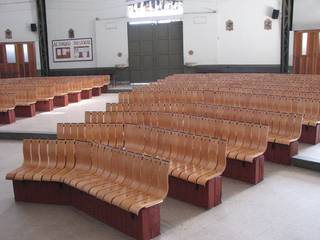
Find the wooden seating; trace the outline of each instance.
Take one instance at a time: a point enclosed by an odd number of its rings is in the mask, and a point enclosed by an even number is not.
[[[15,113],[17,117],[31,117],[35,116],[36,112],[36,108],[37,96],[36,90],[32,87],[28,86],[29,87],[23,87],[20,89],[15,89],[14,91],[16,94],[16,102]]]
[[[70,97],[71,102],[77,102],[81,100],[81,94],[83,99],[92,97],[92,89],[95,88],[96,96],[100,95],[103,88],[107,88],[107,86],[110,82],[110,76],[78,76],[76,77],[41,77],[27,78],[5,79],[0,79],[0,93],[10,93],[15,94],[15,115],[18,117],[33,117],[36,113],[36,111],[51,111],[54,107],[60,107],[68,105]],[[4,118],[4,122],[8,122],[8,116],[2,113]],[[8,95],[4,95],[3,96],[8,96],[8,102],[12,98]],[[11,122],[14,120],[13,116],[11,112]]]
[[[68,92],[68,101],[71,103],[82,101],[81,100],[82,83],[81,80],[72,79],[70,82],[70,90]]]
[[[256,74],[176,74],[163,79],[142,88],[134,89],[132,93],[122,93],[120,96],[120,103],[197,103],[221,105],[226,106],[246,108],[268,111],[301,114],[303,115],[303,123],[301,137],[299,141],[304,143],[315,144],[320,143],[320,77],[316,75]]]
[[[92,98],[92,90],[94,86],[93,81],[93,79],[91,78],[82,78],[81,81],[81,98],[84,99],[88,99]]]
[[[70,82],[66,80],[62,80],[60,81],[56,81],[54,82],[55,86],[55,95],[53,101],[55,107],[63,107],[68,105],[69,104],[68,93],[68,89],[70,88],[69,83]]]
[[[16,95],[13,93],[0,93],[0,124],[9,124],[13,122],[15,122],[16,118],[14,110],[16,102]]]
[[[57,139],[71,139],[78,140],[84,137],[87,141],[91,141],[106,144],[110,146],[129,151],[163,159],[170,161],[170,172],[171,179],[169,195],[190,203],[206,208],[211,208],[221,203],[221,181],[220,176],[224,171],[226,164],[225,157],[226,145],[224,141],[201,136],[186,134],[162,129],[130,124],[58,124],[57,131]],[[200,192],[189,186],[200,185],[202,189]],[[185,190],[182,191],[178,186]]]
[[[122,95],[119,99],[121,103],[130,103],[137,104],[152,103],[156,104],[161,103],[185,103],[183,104],[191,103],[210,104],[224,106],[243,108],[266,111],[290,113],[303,115],[303,124],[301,142],[312,143],[317,143],[318,141],[317,136],[320,136],[320,132],[317,134],[318,125],[320,124],[320,101],[315,99],[292,97],[286,97],[265,95],[261,95],[246,93],[218,92],[204,91],[180,91],[172,92],[166,92],[166,98],[161,98],[161,92],[150,92],[135,94],[131,94],[127,93]],[[310,129],[312,131],[306,132],[306,128]],[[310,136],[311,140],[307,137]]]
[[[150,239],[160,234],[160,210],[159,205],[167,195],[168,189],[168,175],[169,165],[167,161],[102,145],[86,142],[53,140],[24,140],[23,145],[24,161],[21,167],[7,174],[6,178],[13,181],[15,200],[21,201],[72,205],[80,209],[127,234],[138,239]]]
[[[53,85],[49,85],[38,84],[36,87],[37,96],[36,109],[38,111],[52,111],[54,107],[53,98],[54,100],[55,92],[55,86]]]
[[[269,112],[261,110],[256,110],[234,107],[212,105],[200,104],[188,104],[174,103],[172,104],[107,104],[107,111],[116,112],[131,111],[136,112],[159,112],[185,114],[195,116],[227,120],[266,125],[270,127],[270,130],[268,138],[268,148],[265,155],[266,160],[289,165],[291,164],[291,158],[298,153],[298,141],[301,135],[302,127],[302,115],[298,114],[293,114],[274,112]],[[278,154],[278,149],[283,149],[282,154]],[[283,154],[285,150],[287,154]]]
[[[174,130],[189,133],[227,140],[227,153],[228,161],[225,173],[226,175],[233,161],[243,162],[243,166],[248,165],[248,167],[240,167],[238,171],[242,174],[229,173],[227,176],[255,184],[263,180],[263,171],[257,171],[252,169],[257,168],[262,169],[264,156],[263,155],[267,148],[267,143],[269,128],[268,126],[215,119],[205,118],[179,114],[156,113],[150,112],[106,112],[102,113],[88,112],[86,114],[86,122],[90,123],[93,119],[98,120],[102,120],[102,123],[137,124]],[[101,116],[97,118],[95,115]]]

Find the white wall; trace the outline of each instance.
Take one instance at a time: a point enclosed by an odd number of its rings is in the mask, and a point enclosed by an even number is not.
[[[49,60],[51,69],[87,68],[104,67],[113,67],[117,64],[127,64],[128,55],[128,51],[127,47],[128,43],[127,38],[126,11],[125,0],[71,0],[67,1],[61,0],[47,0],[47,14],[48,36]],[[93,38],[93,61],[73,62],[54,63],[52,53],[52,40],[68,39],[68,31],[71,27],[75,33],[75,38]],[[117,31],[107,31],[104,27],[107,22],[117,24]],[[123,57],[117,59],[114,55],[119,52],[123,52]],[[123,20],[125,18],[125,24]]]
[[[183,29],[184,47],[184,61],[185,65],[201,65],[218,64],[218,45],[217,41],[218,37],[217,15],[216,12],[217,6],[216,1],[209,0],[205,1],[201,1],[185,0],[184,3]],[[189,51],[193,51],[193,55],[189,54]]]
[[[281,9],[281,1],[277,0],[218,0],[218,5],[219,31],[218,47],[219,53],[219,64],[267,64],[280,64],[281,42],[281,20],[272,20],[273,24],[272,30],[268,31],[264,30],[264,22],[266,18],[271,16],[272,9]],[[234,22],[234,31],[225,31],[225,23],[229,18]]]
[[[264,22],[266,18],[271,16],[272,9],[281,9],[281,0],[203,0],[199,1],[185,0],[184,5],[185,10],[184,19],[184,46],[185,64],[191,63],[197,65],[207,64],[238,65],[280,64],[281,28],[280,20],[273,20],[273,28],[269,31],[264,30]],[[225,31],[225,22],[230,18],[234,23],[234,31]],[[190,49],[195,49],[195,54],[191,56],[188,53]],[[201,24],[197,23],[197,19],[203,19]],[[213,10],[217,13],[205,13]]]
[[[95,21],[96,43],[98,51],[96,55],[97,57],[97,67],[127,67],[129,62],[128,45],[127,13],[127,9],[125,0],[109,0],[107,1],[99,0],[97,4],[97,8],[95,12],[95,17],[98,19]],[[117,53],[121,53],[122,55],[120,58]]]
[[[318,0],[295,0],[294,3],[293,24],[293,29],[296,30],[307,30],[320,29],[320,1]]]
[[[273,29],[269,31],[264,31],[264,21],[271,13],[272,8],[281,9],[281,0],[184,0],[184,51],[185,63],[202,65],[219,64],[280,64],[280,39],[281,33],[280,20],[273,20]],[[127,64],[128,55],[127,44],[127,28],[125,23],[127,12],[125,0],[47,0],[48,43],[50,68],[54,69],[108,67]],[[9,27],[13,32],[13,41],[35,41],[37,50],[37,67],[40,67],[37,35],[29,30],[30,23],[37,22],[35,0],[17,0],[13,3],[9,0],[0,0],[0,37],[0,41],[4,41],[4,30]],[[71,28],[75,29],[75,38],[88,37],[93,38],[93,61],[83,62],[77,62],[53,63],[52,56],[52,40],[68,38],[68,31]],[[104,31],[103,26],[109,22],[114,22],[118,27],[118,31]],[[230,32],[225,31],[225,22],[231,18],[234,22],[234,31]],[[305,2],[316,4],[317,0],[296,0],[296,9]],[[119,52],[123,52],[123,57],[113,57]],[[195,54],[189,55],[189,50],[193,50]],[[308,19],[309,15],[304,14],[304,18]],[[300,19],[298,14],[295,19]]]
[[[98,20],[95,22],[96,34],[96,46],[99,50],[96,55],[97,57],[97,67],[127,67],[129,62],[128,49],[128,41],[127,22],[127,18],[113,18],[115,19]],[[121,54],[121,56],[118,55]]]
[[[95,6],[88,1],[80,1],[72,0],[68,1],[58,0],[50,0],[46,1],[47,15],[48,44],[50,69],[89,68],[96,67],[96,55],[94,27],[94,14]],[[68,31],[71,27],[75,33],[75,38],[93,38],[93,61],[73,62],[54,63],[52,53],[52,40],[67,39],[68,37]]]
[[[39,45],[37,32],[31,32],[30,27],[30,23],[37,23],[37,19],[36,6],[35,0],[31,0],[27,1],[23,0],[15,0],[14,3],[9,0],[0,0],[0,42],[25,42],[30,41],[35,42],[36,56],[37,69],[41,69],[40,68]],[[9,28],[12,32],[12,39],[5,39],[5,30]]]

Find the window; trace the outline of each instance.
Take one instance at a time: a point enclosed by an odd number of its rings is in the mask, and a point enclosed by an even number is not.
[[[29,62],[28,49],[28,45],[27,44],[23,44],[23,51],[24,59],[24,63],[28,63]]]
[[[16,59],[15,46],[14,44],[7,44],[5,45],[6,49],[7,63],[16,63]]]
[[[147,1],[140,1],[136,3],[130,4],[128,7],[128,17],[131,18],[136,18],[157,17],[171,16],[182,15],[183,13],[183,4],[182,0],[151,0]]]
[[[308,37],[308,33],[306,32],[302,34],[302,53],[300,54],[304,55],[307,55]]]

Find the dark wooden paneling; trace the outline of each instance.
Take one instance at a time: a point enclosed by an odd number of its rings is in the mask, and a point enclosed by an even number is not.
[[[37,75],[36,64],[36,57],[34,43],[32,42],[14,42],[12,43],[0,43],[0,78],[24,77],[30,77],[35,76]],[[7,60],[6,52],[5,47],[6,44],[14,44],[15,46],[16,59],[16,63],[8,63]],[[28,48],[28,52],[29,60],[26,64],[24,61],[24,59],[23,44],[27,44]]]
[[[294,73],[299,74],[320,74],[320,47],[319,36],[320,30],[314,30],[310,31],[299,31],[295,32],[294,39]],[[307,53],[306,55],[302,55],[303,33],[308,33],[307,49]]]

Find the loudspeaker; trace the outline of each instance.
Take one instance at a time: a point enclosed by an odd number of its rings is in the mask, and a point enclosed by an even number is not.
[[[280,10],[273,9],[272,15],[272,19],[278,19],[279,18]]]
[[[37,30],[37,25],[35,23],[31,23],[33,24],[30,24],[30,27],[32,32],[36,32]]]

